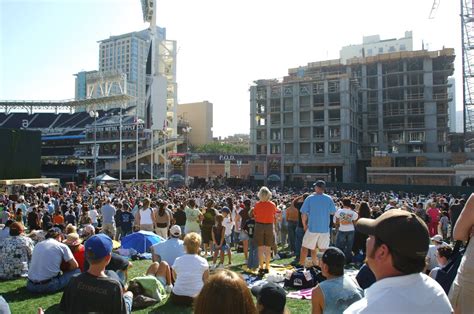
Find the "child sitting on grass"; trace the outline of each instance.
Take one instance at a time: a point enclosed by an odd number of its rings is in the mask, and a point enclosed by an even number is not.
[[[220,255],[220,261],[217,266],[222,269],[224,262],[224,255],[227,248],[225,237],[225,227],[222,225],[224,217],[220,214],[215,215],[215,224],[212,228],[212,240],[214,244],[213,266],[210,268],[215,269],[216,267],[216,263],[218,255]],[[230,260],[230,254],[229,256],[229,262]]]

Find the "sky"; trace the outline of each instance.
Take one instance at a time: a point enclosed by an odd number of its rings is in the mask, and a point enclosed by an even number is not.
[[[282,78],[293,68],[317,61],[339,58],[339,51],[342,46],[362,43],[362,36],[380,34],[382,39],[403,37],[406,30],[413,31],[415,51],[422,48],[422,40],[431,51],[445,47],[454,48],[457,55],[455,67],[457,110],[462,110],[461,43],[459,1],[441,0],[434,19],[428,19],[434,0],[340,0],[336,1],[318,0],[247,0],[233,1],[211,0],[157,0],[157,25],[166,28],[168,39],[177,41],[178,50],[177,65],[178,104],[208,100],[214,104],[213,136],[226,136],[238,133],[249,133],[250,117],[249,87],[258,79]],[[74,74],[82,70],[98,70],[99,41],[110,36],[145,29],[149,25],[143,22],[140,0],[0,0],[0,100],[61,100],[74,98]]]

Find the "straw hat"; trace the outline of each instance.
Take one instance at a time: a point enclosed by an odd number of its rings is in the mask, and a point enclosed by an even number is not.
[[[62,242],[69,246],[76,246],[81,244],[82,243],[82,239],[80,239],[79,235],[76,233],[70,233],[69,235],[68,233],[66,240],[65,240]]]

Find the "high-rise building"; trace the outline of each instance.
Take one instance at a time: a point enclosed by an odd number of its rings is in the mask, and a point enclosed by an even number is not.
[[[398,39],[394,38],[381,40],[380,35],[364,36],[362,44],[345,46],[340,50],[340,56],[342,63],[351,58],[358,57],[356,58],[375,56],[381,54],[394,52],[407,51],[413,51],[413,42],[412,31],[406,31],[404,37]]]
[[[449,131],[452,132],[461,132],[460,127],[457,123],[456,105],[455,90],[455,79],[454,77],[450,77],[449,79],[448,77],[448,95],[450,99],[448,106],[449,110]]]
[[[303,179],[313,176],[326,178],[330,181],[347,182],[366,182],[366,168],[371,165],[372,157],[381,156],[389,157],[390,166],[402,167],[419,166],[441,167],[449,165],[449,155],[447,151],[448,115],[448,77],[453,74],[454,49],[444,49],[439,51],[407,51],[379,54],[375,56],[351,57],[343,63],[341,59],[310,63],[306,66],[293,69],[281,80],[258,80],[250,89],[250,152],[259,155],[281,155],[285,179]],[[397,183],[382,180],[371,183]]]

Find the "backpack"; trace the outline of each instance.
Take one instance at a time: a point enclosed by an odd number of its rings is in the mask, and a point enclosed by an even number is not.
[[[316,267],[312,267],[305,270],[301,268],[296,270],[290,276],[285,278],[284,286],[290,288],[298,289],[299,290],[303,289],[312,288],[316,286],[320,282],[326,279]]]
[[[439,283],[447,294],[448,294],[452,284],[455,278],[463,256],[465,252],[465,249],[469,243],[466,244],[465,248],[461,248],[462,241],[456,241],[455,248],[454,246],[453,252],[449,261],[447,265],[446,265],[437,272],[435,280]]]

